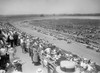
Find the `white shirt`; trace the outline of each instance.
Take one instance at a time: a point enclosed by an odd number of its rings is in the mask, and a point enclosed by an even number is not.
[[[83,62],[81,62],[81,66],[84,68],[88,67],[86,66],[88,65]]]
[[[15,70],[11,73],[21,73],[23,72],[15,71]]]
[[[21,44],[24,42],[23,39],[20,39]]]
[[[5,49],[7,48],[1,48],[0,51],[1,55],[5,55],[7,50]]]
[[[44,50],[48,53],[46,54],[50,54],[50,52],[51,48],[48,48]]]
[[[90,65],[88,65],[88,69],[86,70],[90,71],[93,70],[93,67]]]
[[[15,50],[14,49],[14,48],[9,48],[8,51],[8,53],[12,54],[12,52],[13,54]]]

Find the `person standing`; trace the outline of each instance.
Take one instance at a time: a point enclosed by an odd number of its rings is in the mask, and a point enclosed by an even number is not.
[[[10,62],[12,62],[12,61],[15,57],[15,55],[16,49],[12,47],[10,47],[9,46],[8,51]]]
[[[26,53],[26,41],[25,43],[26,39],[27,38],[23,38],[22,41],[22,52],[25,53]]]
[[[12,48],[14,45],[14,41],[13,34],[10,34],[9,39],[10,37],[10,43]]]
[[[34,53],[33,58],[34,65],[39,65],[40,63],[40,59],[38,49],[37,45],[38,47],[38,45],[35,41],[34,45],[33,52]]]
[[[34,48],[32,44],[32,42],[29,49],[29,56],[31,57],[32,63],[34,63],[33,58],[33,54],[34,56],[33,52],[33,48]]]
[[[13,36],[14,38],[14,45],[17,46],[18,44],[18,35],[16,31]]]
[[[24,46],[24,40],[23,36],[20,40],[20,44],[22,49],[22,53],[25,53]]]
[[[5,37],[2,33],[2,30],[0,30],[0,41],[2,41],[5,45],[4,38]]]
[[[38,53],[36,48],[34,48],[34,52],[33,59],[34,65],[38,65],[37,64],[39,60],[38,59]]]
[[[7,38],[6,42],[8,43],[6,44],[10,44],[10,33],[6,34],[8,35]]]
[[[30,40],[28,36],[26,39],[26,52],[29,52],[30,42]]]
[[[6,70],[7,68],[6,69],[7,64],[7,62],[8,64],[10,60],[9,59],[9,55],[7,53],[7,48],[3,46],[2,46],[0,50],[0,58],[1,56],[0,61],[0,69]]]

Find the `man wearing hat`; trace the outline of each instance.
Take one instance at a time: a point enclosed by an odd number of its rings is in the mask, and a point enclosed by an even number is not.
[[[76,68],[76,63],[72,61],[71,61],[64,60],[60,62],[60,66],[57,66],[54,71],[53,73],[80,73],[80,69]]]
[[[0,50],[0,58],[1,56],[0,61],[0,69],[6,70],[7,63],[9,63],[9,55],[7,53],[7,49],[4,47],[3,46]]]
[[[43,70],[41,68],[37,68],[39,69],[35,72],[38,73],[43,73]]]
[[[8,46],[8,52],[7,52],[9,55],[10,63],[11,61],[15,56],[16,49],[10,46],[9,48]]]
[[[38,44],[36,42],[32,45],[34,45],[33,50],[34,55],[33,56],[33,61],[35,65],[40,65],[40,59],[38,51]]]
[[[34,48],[32,43],[30,44],[29,53],[30,58],[31,56],[32,63],[34,63],[33,60],[33,54],[34,56],[33,51]]]
[[[30,40],[28,36],[26,39],[26,52],[29,52],[30,42]]]
[[[0,32],[0,39],[4,44],[5,42],[4,41],[4,37],[5,37],[2,33],[2,29]]]
[[[34,48],[33,51],[34,52],[33,59],[34,64],[36,65],[40,62],[39,61],[38,57],[39,55],[36,48]]]
[[[13,35],[14,39],[14,45],[17,46],[18,44],[18,33],[16,31]]]

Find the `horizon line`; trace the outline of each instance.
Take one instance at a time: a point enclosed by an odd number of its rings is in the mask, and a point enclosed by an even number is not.
[[[63,13],[55,14],[57,13],[48,14],[41,13],[37,14],[0,14],[0,16],[10,16],[23,15],[93,15],[98,14],[96,15],[100,14],[100,13]]]

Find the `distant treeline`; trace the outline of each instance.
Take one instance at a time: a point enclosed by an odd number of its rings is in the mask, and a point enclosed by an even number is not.
[[[98,14],[58,14],[61,16],[100,16],[100,13],[96,13]]]
[[[21,15],[0,15],[0,17],[10,17],[8,18],[17,17],[36,17],[49,16],[100,16],[100,13],[96,13],[92,14],[27,14],[23,15],[25,14]]]

